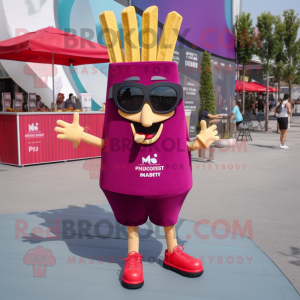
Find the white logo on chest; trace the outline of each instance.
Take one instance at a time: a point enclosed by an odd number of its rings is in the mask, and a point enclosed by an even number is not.
[[[155,164],[157,163],[157,159],[155,158],[157,158],[157,154],[154,154],[154,158],[150,158],[152,157],[149,155],[146,158],[142,157],[142,163],[144,164],[146,163],[151,164]]]

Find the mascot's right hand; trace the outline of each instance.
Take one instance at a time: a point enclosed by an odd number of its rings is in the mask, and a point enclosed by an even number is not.
[[[202,120],[200,123],[201,129],[200,133],[197,136],[197,138],[201,143],[205,149],[209,149],[207,148],[215,141],[219,140],[219,137],[217,136],[218,132],[216,129],[218,127],[215,125],[213,125],[208,128],[206,126],[206,121]]]
[[[77,148],[80,143],[84,130],[84,128],[79,125],[79,115],[78,113],[74,113],[73,122],[74,123],[70,124],[61,120],[57,120],[57,125],[58,125],[62,127],[55,127],[55,131],[59,133],[57,136],[58,139],[62,139],[67,140],[73,142],[74,148]]]

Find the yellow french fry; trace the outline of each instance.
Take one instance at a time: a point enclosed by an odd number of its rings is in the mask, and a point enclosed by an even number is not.
[[[108,52],[109,58],[111,63],[124,62],[124,56],[121,43],[120,37],[114,12],[110,11],[105,11],[99,15],[100,20]]]
[[[125,62],[135,62],[140,61],[140,56],[139,37],[137,21],[135,9],[133,6],[129,6],[124,9],[121,14],[123,27],[124,42],[125,56]]]
[[[158,7],[156,6],[151,6],[144,11],[142,19],[142,42],[141,57],[141,61],[156,61],[157,51],[157,39],[158,17]]]
[[[173,11],[168,14],[166,19],[161,37],[159,43],[157,55],[157,61],[172,61],[175,47],[179,32],[182,21],[182,16],[177,13],[178,12]]]

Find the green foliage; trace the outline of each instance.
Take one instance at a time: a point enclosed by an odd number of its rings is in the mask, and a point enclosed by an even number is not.
[[[300,85],[300,65],[297,70],[297,73],[295,74],[294,83]]]
[[[262,69],[264,73],[267,77],[267,94],[266,98],[267,103],[266,108],[265,131],[268,131],[268,109],[269,105],[268,101],[269,97],[269,74],[272,68],[272,63],[275,59],[279,52],[282,46],[278,37],[276,33],[276,25],[278,25],[278,20],[279,16],[275,16],[268,12],[269,13],[263,12],[257,19],[257,27],[260,32],[261,46],[260,48],[257,48],[256,53],[260,58],[262,62]]]
[[[226,133],[224,137],[224,139],[231,139],[231,137],[229,133]]]
[[[252,94],[247,94],[245,100],[245,110],[250,110],[251,107],[254,102],[254,95]]]
[[[204,109],[208,111],[212,115],[216,114],[215,97],[214,90],[214,86],[212,70],[211,56],[210,53],[205,51],[202,56],[201,67],[202,73],[201,71],[200,82],[200,89],[199,93],[200,97],[200,103],[201,109]]]
[[[272,65],[270,71],[271,76],[275,77],[273,79],[274,82],[278,83],[278,94],[277,99],[279,99],[280,91],[280,82],[283,78],[284,74],[284,64],[282,61],[275,59],[275,60]]]
[[[274,77],[274,81],[278,83],[282,80],[283,76],[284,67],[284,63],[280,61],[275,60],[271,67],[271,71],[270,75]]]
[[[214,86],[212,70],[211,56],[209,52],[205,51],[202,56],[201,65],[200,88],[199,94],[200,98],[200,109],[198,112],[202,109],[203,109],[207,110],[210,114],[215,115],[216,113],[216,107],[214,90]],[[200,126],[197,121],[196,126],[196,133],[198,134],[200,130]]]
[[[252,58],[253,52],[255,51],[257,38],[255,34],[255,29],[252,25],[251,13],[245,14],[244,11],[240,17],[236,16],[236,22],[234,28],[236,39],[236,46],[235,44],[237,58],[241,64],[245,65],[249,64]]]
[[[260,58],[262,62],[262,68],[265,75],[270,69],[270,62],[274,60],[279,52],[282,45],[278,39],[276,32],[276,26],[279,17],[272,15],[269,11],[268,13],[264,12],[257,18],[257,27],[260,32],[261,43],[261,47],[256,49],[256,53]]]
[[[238,59],[239,63],[243,65],[243,83],[245,76],[245,66],[249,64],[252,58],[254,52],[256,48],[259,43],[258,37],[255,32],[255,28],[252,25],[253,21],[252,21],[250,13],[246,14],[245,15],[244,11],[240,17],[236,16],[236,21],[234,26],[234,30],[236,41],[235,47],[237,59]],[[245,105],[244,101],[245,97],[245,92],[243,88],[243,106]]]
[[[278,17],[276,20],[275,25],[275,34],[278,41],[279,42],[278,47],[278,51],[276,55],[275,60],[271,62],[270,73],[272,77],[273,75],[273,81],[277,83],[278,83],[278,92],[277,99],[281,98],[280,97],[280,81],[283,80],[284,74],[284,68],[286,61],[284,54],[283,31],[284,32],[283,24],[281,20],[282,19]]]
[[[300,60],[300,40],[297,41],[297,37],[300,24],[300,20],[294,10],[290,9],[283,12],[282,32],[284,47],[283,53],[284,57],[283,61],[286,63],[284,68],[283,75],[283,79],[289,83],[289,87],[290,89],[289,93],[291,94],[292,83],[295,83],[295,81],[298,81],[299,68]]]

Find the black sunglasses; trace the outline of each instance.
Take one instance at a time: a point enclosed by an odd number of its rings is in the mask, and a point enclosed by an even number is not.
[[[147,100],[153,112],[161,114],[166,114],[173,111],[178,105],[181,99],[183,99],[183,90],[181,85],[169,82],[160,82],[147,86],[141,84],[136,82],[124,82],[115,84],[110,88],[109,93],[109,99],[113,99],[116,105],[122,112],[131,114],[140,112]]]

